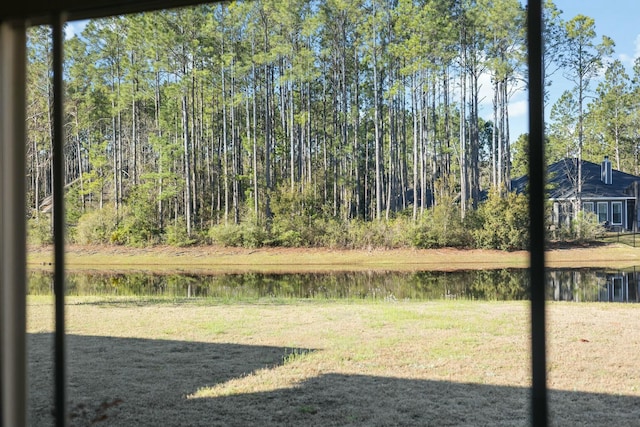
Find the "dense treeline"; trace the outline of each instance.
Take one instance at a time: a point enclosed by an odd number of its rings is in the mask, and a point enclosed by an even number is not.
[[[523,84],[525,11],[517,0],[359,0],[263,0],[235,2],[90,21],[79,35],[67,40],[65,53],[67,218],[70,238],[78,242],[134,244],[215,242],[248,245],[435,246],[450,245],[516,248],[526,245],[526,200],[508,194],[513,167],[524,168],[523,149],[512,152],[508,110],[509,98]],[[51,45],[49,28],[37,27],[29,32],[28,117],[28,210],[32,212],[31,235],[34,240],[47,240],[52,187],[51,152]],[[569,36],[568,26],[549,2],[548,63],[570,73],[572,65],[559,51]],[[481,76],[490,76],[493,111],[492,121],[479,117]],[[580,110],[580,122],[600,105],[607,115],[614,107],[594,102],[594,108]],[[603,135],[619,135],[603,117]],[[478,202],[490,193],[489,201],[479,207]],[[570,143],[556,130],[558,141]],[[621,148],[627,136],[618,137]]]

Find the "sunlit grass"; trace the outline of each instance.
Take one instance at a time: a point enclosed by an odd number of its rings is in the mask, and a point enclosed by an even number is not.
[[[158,247],[141,249],[116,246],[98,246],[89,248],[70,246],[67,250],[67,270],[72,271],[97,272],[136,272],[210,274],[259,272],[264,273],[289,273],[355,271],[416,271],[478,269],[525,268],[528,264],[528,253],[524,251],[511,252],[490,250],[463,250],[447,248],[428,250],[403,249],[383,250],[334,250],[318,248],[265,248],[255,249],[212,247],[207,246],[186,248]],[[547,252],[547,265],[551,267],[628,267],[640,263],[640,248],[615,243],[610,245],[567,249],[555,249]],[[28,265],[31,270],[52,270],[52,249],[48,247],[31,247],[28,252]]]
[[[602,243],[615,244],[622,244],[634,247],[640,246],[640,234],[636,233],[626,233],[608,232],[599,239]]]
[[[142,249],[110,246],[83,248],[70,246],[67,250],[67,268],[72,271],[117,271],[128,272],[143,271],[185,273],[234,273],[241,272],[286,273],[352,271],[414,271],[427,270],[526,267],[528,258],[525,252],[515,252],[470,250],[462,251],[447,249],[425,251],[410,249],[380,250],[342,250],[295,248],[266,248],[254,249],[214,247],[174,248],[166,247]],[[51,270],[52,248],[32,247],[27,255],[30,269]]]
[[[168,352],[188,358],[186,342],[205,347],[204,360],[193,360],[192,387],[180,398],[190,402],[206,400],[224,406],[225,399],[250,397],[277,412],[280,403],[268,397],[290,390],[307,389],[323,378],[337,378],[328,394],[350,395],[354,381],[346,381],[344,390],[340,390],[341,378],[368,381],[406,380],[407,390],[398,399],[421,399],[409,389],[432,384],[473,384],[526,390],[530,385],[530,348],[529,303],[525,301],[494,302],[490,301],[440,301],[420,302],[291,300],[286,303],[252,303],[224,304],[205,299],[197,301],[170,301],[72,297],[67,308],[67,334],[101,346],[116,339],[118,347],[108,350],[137,356],[137,345],[165,348],[165,352],[145,353],[145,365],[93,365],[82,395],[102,399],[101,384],[107,374],[110,384],[117,380],[112,375],[121,376],[123,394],[130,387],[128,369],[149,369],[148,384],[135,384],[142,390],[154,390],[152,403],[146,393],[127,394],[122,411],[158,404],[165,398],[172,399],[171,388],[159,390],[156,376],[177,368],[167,363]],[[640,397],[637,385],[637,350],[640,346],[640,320],[635,304],[561,303],[550,302],[548,306],[549,389],[618,395],[622,393]],[[53,300],[37,296],[28,299],[28,332],[41,334],[53,331]],[[215,352],[229,347],[274,349],[275,354],[258,353],[253,361],[244,360],[238,368],[234,359]],[[300,412],[309,415],[317,408],[313,395],[300,404]],[[235,374],[218,381],[210,379],[211,372],[235,371]],[[82,353],[93,354],[103,348],[82,347]],[[77,372],[76,355],[69,360],[71,372]],[[388,398],[383,389],[377,398],[380,403]],[[31,349],[46,354],[51,349]],[[74,375],[74,385],[79,386],[78,380]],[[257,368],[244,370],[245,365]]]

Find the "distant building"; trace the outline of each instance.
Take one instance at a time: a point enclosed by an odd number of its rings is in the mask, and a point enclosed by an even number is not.
[[[577,213],[576,209],[594,213],[597,217],[599,222],[605,225],[608,229],[621,231],[628,230],[638,231],[639,205],[638,201],[639,197],[640,177],[613,169],[609,159],[606,156],[600,165],[587,161],[582,160],[582,191],[578,195],[578,159],[564,159],[554,163],[548,167],[547,174],[548,200],[552,203],[551,222],[558,227],[567,226]],[[512,189],[518,193],[525,192],[528,182],[528,176],[523,176],[512,181]]]

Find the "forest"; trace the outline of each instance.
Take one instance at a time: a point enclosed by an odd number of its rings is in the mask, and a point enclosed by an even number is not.
[[[218,3],[190,8],[88,21],[82,31],[65,41],[65,198],[68,241],[82,244],[169,245],[216,244],[256,247],[266,245],[348,247],[481,247],[507,249],[527,247],[527,196],[510,193],[511,179],[527,173],[527,135],[510,135],[509,102],[515,92],[526,90],[525,9],[518,0],[261,0]],[[545,3],[545,81],[548,86],[561,73],[573,86],[549,107],[551,119],[547,126],[547,158],[549,162],[568,156],[598,161],[608,153],[616,169],[638,174],[640,61],[629,77],[622,62],[611,60],[613,40],[596,34],[594,19],[581,15],[567,19],[550,0]],[[52,164],[52,113],[51,28],[34,26],[28,33],[27,192],[30,243],[51,242]],[[480,117],[479,104],[491,93],[492,117]]]

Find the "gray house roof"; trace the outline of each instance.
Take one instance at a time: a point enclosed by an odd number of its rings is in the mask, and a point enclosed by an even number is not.
[[[633,193],[630,189],[634,183],[640,183],[640,177],[615,170],[611,170],[611,184],[605,184],[602,179],[602,165],[582,160],[582,192],[581,197],[585,199],[620,198],[634,198]],[[567,158],[554,163],[547,168],[547,192],[549,199],[561,200],[575,198],[577,183],[577,159]],[[525,175],[512,181],[512,189],[518,193],[526,192],[529,177]]]

